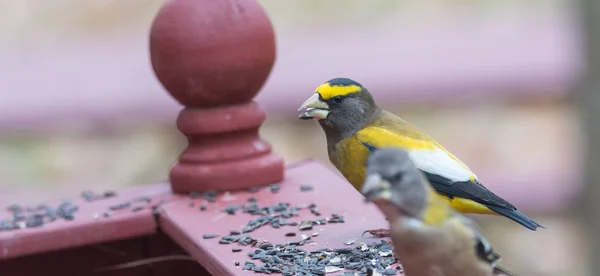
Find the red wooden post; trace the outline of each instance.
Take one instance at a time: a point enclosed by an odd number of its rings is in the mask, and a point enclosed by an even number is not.
[[[275,59],[275,47],[274,32],[267,16],[256,0],[217,1],[207,0],[171,0],[166,2],[156,17],[151,30],[150,39],[151,60],[156,75],[165,88],[177,101],[185,106],[177,120],[178,129],[187,136],[189,145],[171,170],[170,179],[173,190],[177,192],[212,190],[233,190],[277,182],[283,179],[283,160],[271,152],[271,145],[259,138],[258,129],[266,118],[265,112],[252,100],[260,90],[270,73]]]

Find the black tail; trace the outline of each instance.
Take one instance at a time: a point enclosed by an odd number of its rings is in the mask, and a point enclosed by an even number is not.
[[[488,205],[487,207],[491,210],[512,220],[518,223],[531,230],[535,231],[538,227],[541,228],[546,229],[545,227],[539,224],[532,219],[527,216],[519,211],[515,209],[511,210],[504,207],[492,205]]]

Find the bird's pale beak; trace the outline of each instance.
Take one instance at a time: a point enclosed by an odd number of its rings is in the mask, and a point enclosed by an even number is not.
[[[386,180],[382,178],[380,174],[374,173],[376,174],[371,174],[367,175],[365,182],[361,190],[361,192],[365,198],[366,201],[389,201],[391,197],[391,187],[390,183]]]
[[[319,94],[316,93],[308,99],[302,104],[298,110],[298,118],[304,120],[314,119],[319,120],[326,119],[329,113],[329,106],[323,101],[319,98]]]

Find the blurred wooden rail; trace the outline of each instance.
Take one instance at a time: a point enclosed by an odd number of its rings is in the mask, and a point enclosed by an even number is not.
[[[570,16],[564,13],[554,14],[524,11],[516,14],[502,16],[444,19],[432,18],[417,24],[409,24],[401,19],[367,28],[330,29],[326,27],[302,32],[278,34],[278,57],[272,74],[257,99],[268,111],[293,116],[298,105],[314,88],[316,84],[334,76],[350,76],[368,86],[382,102],[395,103],[458,101],[484,101],[511,98],[563,97],[580,73],[580,62],[577,27]],[[18,49],[4,49],[0,54],[0,134],[15,131],[55,131],[67,122],[78,122],[85,125],[109,126],[139,122],[172,123],[180,107],[166,95],[152,73],[146,52],[139,49],[147,48],[147,39],[142,32],[133,36],[101,37],[92,41],[64,41],[52,51],[34,52]]]

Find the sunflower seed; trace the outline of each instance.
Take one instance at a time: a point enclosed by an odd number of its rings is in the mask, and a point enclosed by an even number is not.
[[[235,215],[237,210],[241,208],[241,206],[237,205],[230,205],[228,206],[223,210],[227,213],[231,215]]]
[[[303,231],[306,230],[311,230],[312,228],[312,222],[310,221],[302,221],[299,226],[298,225],[299,230]]]
[[[109,207],[109,209],[114,211],[123,209],[128,208],[132,205],[131,204],[130,202],[125,202],[115,205]]]
[[[300,191],[309,191],[313,190],[313,187],[309,185],[301,185],[300,187]]]
[[[132,200],[132,202],[144,202],[148,203],[151,202],[151,198],[150,198],[146,196],[141,196],[143,197],[139,197]]]
[[[117,195],[116,191],[108,190],[110,191],[105,191],[102,195],[103,198],[108,198],[113,197]]]
[[[81,192],[81,196],[83,197],[85,201],[90,202],[96,199],[96,198],[95,194],[91,191],[87,190]]]
[[[10,205],[7,209],[7,211],[15,213],[16,212],[20,212],[22,211],[22,207],[16,204],[12,204],[14,205]]]
[[[268,184],[268,189],[273,193],[278,193],[280,189],[280,185],[278,184],[270,184],[269,186]]]
[[[31,219],[33,220],[28,220],[26,223],[26,227],[29,228],[39,227],[43,225],[44,223],[43,219]]]
[[[255,267],[256,267],[256,264],[254,262],[250,261],[246,261],[242,270],[250,270]]]

